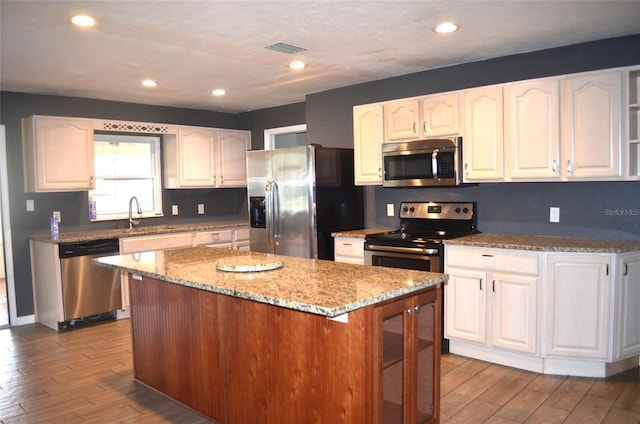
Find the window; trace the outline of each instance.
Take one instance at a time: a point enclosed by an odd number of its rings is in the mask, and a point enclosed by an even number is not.
[[[128,219],[129,209],[129,202],[132,196],[136,196],[142,210],[142,217],[153,217],[162,216],[162,194],[160,158],[160,136],[154,136],[95,134],[94,139],[94,153],[96,180],[95,189],[89,192],[89,199],[95,201],[97,214],[96,221]],[[134,203],[134,217],[138,217]]]

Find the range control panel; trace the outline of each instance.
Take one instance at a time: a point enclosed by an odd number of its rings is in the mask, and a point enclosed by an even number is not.
[[[470,220],[474,219],[475,209],[475,203],[471,202],[402,202],[400,208],[400,218],[424,219]]]

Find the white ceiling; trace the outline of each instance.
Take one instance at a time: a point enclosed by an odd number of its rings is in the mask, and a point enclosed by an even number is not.
[[[230,112],[252,110],[304,101],[306,94],[461,63],[625,35],[640,33],[640,1],[343,1],[29,1],[0,1],[0,82],[2,91],[11,91],[72,96]],[[279,41],[309,49],[295,57],[307,61],[308,68],[294,73],[285,66],[294,56],[264,48]],[[82,30],[71,26],[68,19],[77,12],[93,15],[98,23],[94,28]],[[437,35],[431,29],[445,19],[460,25],[459,32],[447,36]],[[138,82],[145,78],[157,79],[159,87],[145,90]],[[212,97],[211,89],[224,87],[228,94],[222,98]]]

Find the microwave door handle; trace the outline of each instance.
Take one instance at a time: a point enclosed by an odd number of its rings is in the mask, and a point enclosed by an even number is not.
[[[437,157],[439,150],[440,149],[435,149],[432,153],[432,170],[433,178],[435,181],[439,181],[438,175],[438,162]]]

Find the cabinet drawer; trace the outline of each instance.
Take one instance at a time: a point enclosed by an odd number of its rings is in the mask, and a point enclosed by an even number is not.
[[[235,241],[237,242],[244,241],[248,241],[250,237],[249,228],[236,228],[235,231]]]
[[[362,259],[364,258],[364,239],[346,238],[335,238],[335,256],[348,257]]]
[[[136,252],[173,248],[186,247],[191,247],[193,242],[193,237],[191,232],[187,233],[181,233],[166,235],[157,235],[136,237],[124,238],[120,240],[120,254],[126,254]]]
[[[466,268],[482,269],[488,271],[498,271],[528,274],[538,274],[538,254],[519,251],[500,249],[454,248],[447,248],[445,258],[447,266]]]
[[[230,243],[232,240],[232,230],[221,230],[209,231],[197,232],[195,235],[195,245],[202,245],[224,243]]]

